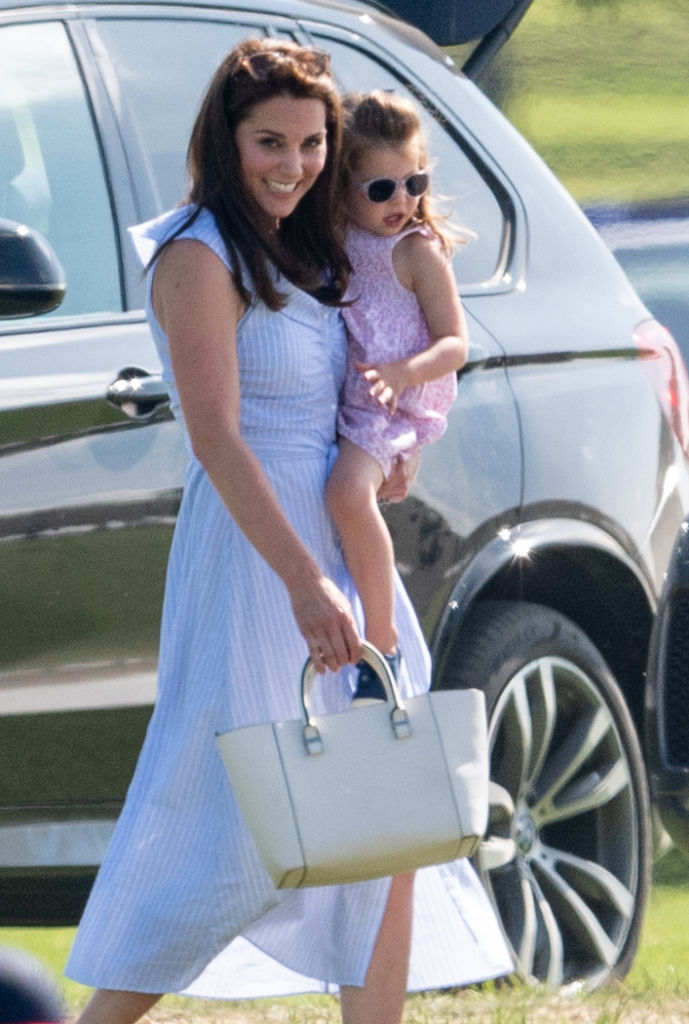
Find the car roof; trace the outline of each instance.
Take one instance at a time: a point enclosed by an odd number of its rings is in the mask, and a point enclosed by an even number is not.
[[[428,52],[437,59],[444,59],[444,53],[426,34],[401,18],[389,7],[367,0],[288,0],[242,0],[241,5],[236,5],[223,0],[204,0],[200,4],[194,0],[162,0],[150,5],[143,0],[0,0],[0,11],[35,10],[59,16],[64,13],[86,8],[94,9],[103,6],[113,6],[124,12],[127,8],[145,7],[151,10],[163,7],[186,7],[208,12],[214,10],[263,15],[268,19],[272,14],[299,20],[307,20],[318,16],[319,10],[325,13],[341,12],[355,17],[365,14],[374,20],[385,24],[388,29],[414,46]]]
[[[242,0],[241,6],[222,0],[205,0],[201,3],[190,0],[159,0],[150,5],[144,0],[0,0],[0,10],[27,8],[50,10],[75,9],[105,5],[153,7],[160,6],[178,6],[195,7],[201,9],[221,9],[226,11],[276,13],[282,8],[288,8],[285,0]],[[339,10],[357,12],[376,13],[390,17],[399,17],[391,7],[369,0],[289,0],[288,9],[282,10],[282,14],[288,17],[302,17],[313,13],[314,9]]]
[[[374,20],[383,23],[389,31],[437,59],[444,60],[445,55],[439,46],[475,41],[477,45],[463,70],[472,77],[476,77],[513,32],[532,0],[486,0],[478,5],[471,0],[435,0],[431,4],[420,3],[416,0],[389,0],[384,4],[374,0],[290,0],[288,5],[282,0],[243,0],[240,7],[223,0],[205,0],[200,4],[190,0],[163,0],[166,6],[196,7],[201,10],[233,10],[267,15],[278,14],[299,20],[313,18],[318,11],[349,13],[354,16],[364,13]],[[143,6],[142,0],[47,0],[0,0],[0,12],[14,10],[40,10],[55,14],[113,4],[121,8]]]

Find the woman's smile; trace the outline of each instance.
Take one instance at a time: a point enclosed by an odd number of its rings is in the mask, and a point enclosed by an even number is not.
[[[326,108],[322,100],[313,98],[296,98],[284,93],[273,98],[256,104],[236,128],[236,142],[239,153],[242,178],[245,191],[271,220],[283,218],[292,213],[301,198],[311,187],[324,167],[327,153],[326,138]]]
[[[269,181],[268,184],[272,189],[279,193],[285,194],[285,195],[293,193],[296,188],[297,188],[298,182],[286,183],[275,181]]]

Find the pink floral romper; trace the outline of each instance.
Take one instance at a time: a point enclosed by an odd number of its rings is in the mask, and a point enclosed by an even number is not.
[[[456,395],[457,381],[454,373],[419,386],[408,388],[401,394],[396,412],[392,414],[368,394],[369,384],[354,368],[354,362],[392,362],[426,349],[431,341],[426,321],[415,295],[401,284],[395,274],[392,262],[393,248],[403,238],[417,230],[432,237],[428,229],[416,225],[390,237],[379,236],[350,225],[347,232],[346,249],[354,269],[345,298],[353,304],[342,309],[348,333],[347,371],[338,419],[338,432],[378,460],[387,478],[397,458],[406,459],[419,447],[440,437],[446,428],[446,415]]]

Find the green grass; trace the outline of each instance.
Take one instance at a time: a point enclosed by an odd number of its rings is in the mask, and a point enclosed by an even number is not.
[[[680,995],[689,1000],[689,934],[686,927],[689,917],[689,858],[677,850],[671,850],[656,866],[654,883],[640,948],[634,964],[625,983],[639,993],[649,988],[659,993]]]
[[[689,7],[686,0],[534,0],[531,8],[481,84],[580,202],[608,201],[623,202],[689,197]]]
[[[650,1021],[689,1022],[689,936],[686,925],[689,920],[689,858],[672,850],[658,865],[637,959],[624,983],[606,991],[564,1000],[526,987],[504,989],[496,984],[457,993],[426,993],[409,997],[404,1024],[459,1024],[460,1020],[477,1024],[523,1024],[539,1021],[555,1024],[644,1024]],[[167,997],[150,1017],[156,1021],[212,1024],[222,1021],[238,1024],[334,1024],[339,1019],[334,999],[315,996],[233,1003]],[[0,929],[0,944],[26,949],[40,960],[60,978],[75,930],[68,928],[46,929]],[[87,1001],[88,990],[63,978],[61,987],[72,1014]]]

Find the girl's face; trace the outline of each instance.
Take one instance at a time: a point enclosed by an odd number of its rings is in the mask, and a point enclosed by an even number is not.
[[[309,190],[324,167],[327,155],[326,136],[326,106],[322,100],[314,98],[297,98],[284,94],[258,103],[250,109],[249,113],[236,127],[235,138],[239,156],[242,184],[246,192],[266,215],[268,227],[274,227],[278,221],[292,213],[305,193]]]
[[[382,236],[393,236],[405,227],[415,212],[421,198],[410,196],[404,186],[399,186],[390,199],[384,202],[374,203],[357,186],[372,179],[385,178],[400,181],[417,172],[424,170],[424,158],[419,139],[415,137],[399,147],[373,147],[363,152],[346,193],[346,207],[349,220],[363,230]]]

